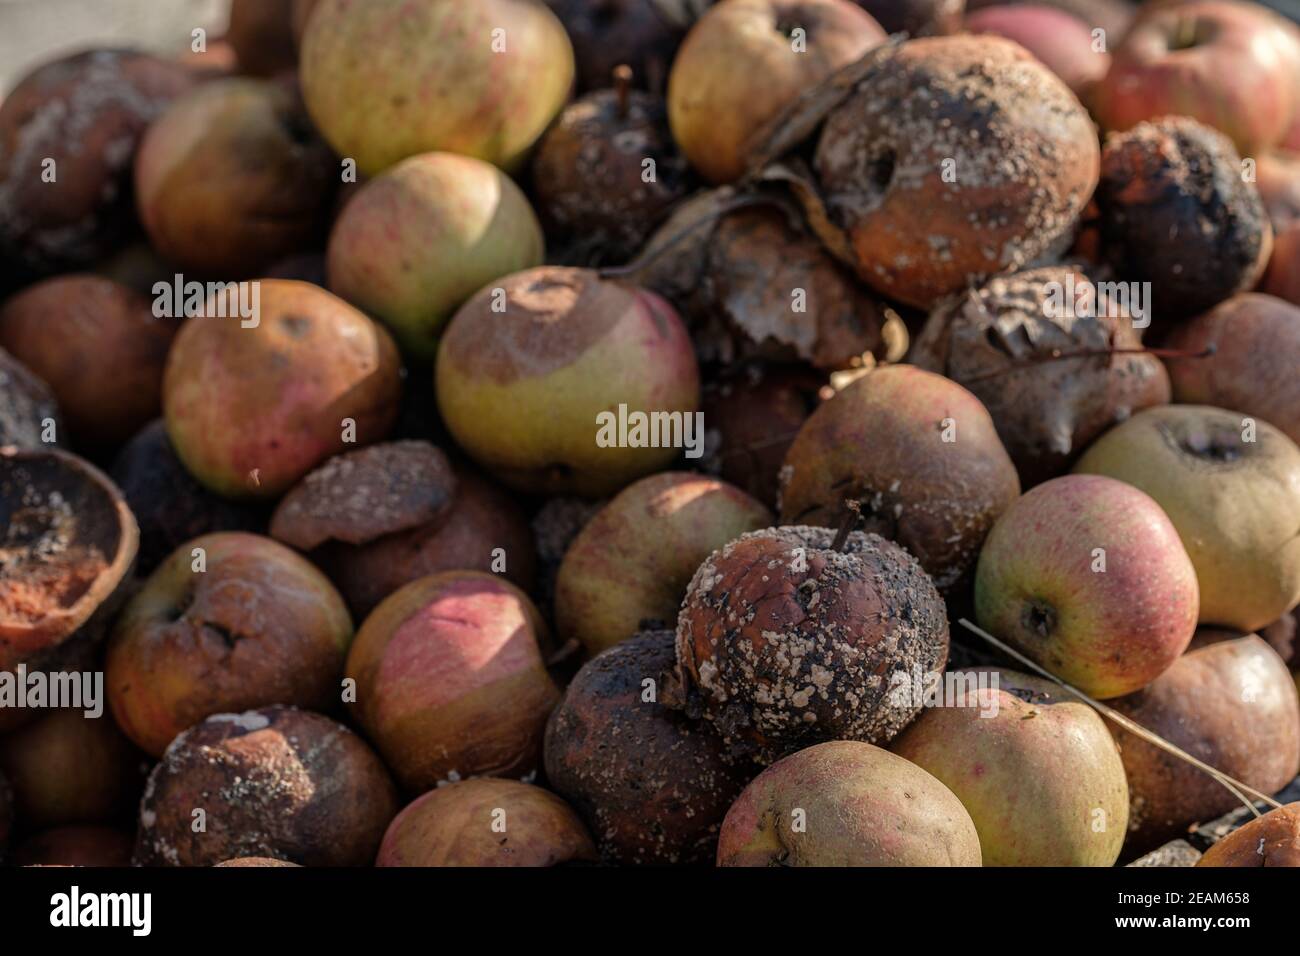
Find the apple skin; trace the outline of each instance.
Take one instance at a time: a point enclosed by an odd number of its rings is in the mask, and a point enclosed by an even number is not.
[[[1256,169],[1256,183],[1273,227],[1274,247],[1267,267],[1256,291],[1278,297],[1300,306],[1300,153],[1280,151],[1258,157]],[[1300,133],[1289,148],[1300,150]],[[1300,120],[1295,129],[1300,130]]]
[[[717,866],[981,866],[980,840],[969,814],[951,790],[918,766],[874,745],[852,741],[830,741],[797,752],[769,766],[747,786],[725,816],[719,836]],[[802,811],[807,830],[799,832],[792,826],[797,811]]]
[[[383,601],[362,624],[348,657],[345,674],[356,681],[356,699],[348,705],[408,794],[420,794],[444,781],[476,776],[523,777],[540,767],[545,721],[562,695],[545,668],[540,643],[546,636],[545,625],[527,595],[497,576],[475,571],[452,571],[429,576],[408,584]]]
[[[1227,300],[1208,312],[1174,328],[1164,345],[1197,354],[1213,345],[1215,354],[1202,358],[1165,357],[1176,401],[1183,404],[1212,405],[1259,417],[1280,429],[1294,442],[1300,445],[1300,378],[1295,373],[1300,366],[1300,307],[1269,295],[1244,293]]]
[[[450,153],[426,153],[405,160],[366,183],[340,213],[331,232],[327,255],[329,290],[385,323],[410,355],[427,362],[433,359],[440,329],[465,300],[494,279],[542,264],[544,252],[543,231],[526,197],[510,178],[488,162]]]
[[[1177,659],[1192,638],[1197,620],[1198,592],[1196,572],[1173,524],[1151,497],[1123,482],[1094,475],[1068,475],[1037,486],[1008,508],[992,529],[981,552],[975,580],[975,614],[980,625],[1068,683],[1097,698],[1116,697],[1145,687]],[[1094,549],[1104,549],[1105,571],[1094,570],[1100,559]]]
[[[1020,45],[997,36],[961,35],[919,38],[881,52],[825,119],[810,158],[819,198],[830,220],[834,247],[867,285],[892,300],[927,310],[991,276],[1057,257],[1070,247],[1079,218],[1097,186],[1100,157],[1095,124],[1066,84]]]
[[[574,53],[561,23],[544,4],[528,0],[374,0],[319,0],[308,19],[300,50],[300,79],[304,98],[315,123],[340,156],[355,159],[360,173],[371,176],[409,156],[430,151],[449,151],[479,158],[508,170],[516,168],[568,98],[574,79]],[[503,51],[493,46],[498,38],[506,45]]]
[[[688,714],[701,716],[721,734],[732,756],[748,755],[764,765],[816,742],[842,739],[886,744],[914,718],[924,702],[890,692],[897,675],[942,670],[950,646],[946,605],[918,562],[900,546],[871,533],[850,532],[835,550],[837,533],[825,528],[788,525],[746,533],[709,556],[692,577],[677,620],[677,667],[674,693]]]
[[[1275,651],[1257,636],[1204,628],[1198,630],[1188,651],[1146,689],[1110,702],[1114,709],[1208,764],[1259,791],[1271,794],[1281,789],[1300,772],[1300,702],[1293,691],[1291,675]],[[1110,727],[1120,748],[1131,796],[1130,830],[1126,852],[1143,853],[1187,832],[1191,825],[1216,818],[1240,805],[1231,792],[1196,768],[1111,723]]]
[[[143,759],[106,713],[97,718],[86,717],[81,710],[61,709],[44,714],[17,730],[0,737],[0,770],[12,785],[15,813],[25,827],[34,828],[79,823],[108,823],[129,815],[143,788]]]
[[[117,282],[84,273],[55,277],[29,287],[6,301],[0,311],[0,345],[52,388],[75,447],[97,455],[112,452],[160,411],[162,374],[177,325],[173,320],[154,316],[149,299]]]
[[[1129,791],[1120,755],[1101,717],[1093,709],[1050,681],[1003,669],[988,669],[983,672],[997,676],[998,690],[989,685],[988,700],[926,709],[889,748],[934,776],[956,794],[976,825],[984,866],[1112,866],[1119,856],[1125,838],[1129,807]],[[979,671],[957,671],[974,676]]]
[[[548,722],[544,747],[547,784],[567,799],[590,827],[603,859],[609,863],[639,865],[710,865],[716,856],[717,834],[726,811],[758,769],[750,759],[728,757],[724,741],[707,722],[696,720],[669,704],[676,658],[673,631],[648,629],[587,661],[577,672]]]
[[[443,571],[460,570],[491,571],[497,561],[496,548],[504,551],[504,577],[527,592],[532,588],[537,563],[536,548],[526,515],[515,497],[472,469],[456,463],[456,493],[446,516],[357,545],[330,541],[311,556],[337,585],[358,621],[364,619],[383,599],[411,581]]]
[[[123,610],[109,639],[105,660],[105,684],[114,717],[128,737],[149,754],[158,757],[177,734],[214,713],[234,712],[280,702],[327,711],[338,699],[340,677],[354,629],[346,606],[327,578],[299,554],[271,539],[241,532],[225,532],[200,537],[178,548],[148,579]],[[206,569],[193,571],[193,548],[205,551]]]
[[[292,280],[260,280],[260,315],[256,327],[243,328],[241,318],[219,318],[212,300],[201,315],[185,320],[169,355],[163,382],[163,407],[169,439],[186,468],[209,489],[230,498],[275,498],[326,458],[350,447],[344,440],[344,418],[355,421],[357,443],[366,444],[383,438],[396,419],[400,397],[400,364],[397,349],[387,332],[359,311],[317,286]],[[252,301],[245,285],[243,302]],[[238,312],[227,304],[227,316]]]
[[[13,865],[27,867],[102,867],[125,868],[131,864],[132,834],[114,827],[95,825],[67,825],[44,830],[28,837],[14,849],[9,859]]]
[[[773,517],[766,507],[732,485],[695,474],[672,472],[649,476],[627,487],[590,520],[569,547],[558,572],[555,597],[555,622],[560,639],[577,638],[591,655],[633,636],[646,620],[672,625],[687,586],[698,567],[712,552],[746,532],[771,526]]]
[[[988,528],[1021,493],[1017,473],[984,406],[971,392],[945,377],[907,364],[873,369],[817,408],[799,431],[783,464],[780,512],[782,522],[838,527],[845,514],[844,499],[864,499],[865,528],[904,546],[918,560],[942,593],[956,587],[973,567]],[[945,421],[951,420],[956,441],[944,441]]]
[[[1208,850],[1195,865],[1209,867],[1300,867],[1300,802],[1293,802],[1250,821],[1221,839]]]
[[[229,24],[225,38],[235,50],[241,73],[257,76],[270,76],[276,73],[293,69],[296,63],[293,22],[295,0],[231,0]]]
[[[883,41],[887,35],[873,17],[848,0],[727,0],[710,8],[689,31],[673,63],[667,90],[669,122],[674,138],[694,168],[713,184],[735,182],[745,171],[751,141],[761,128],[800,94]],[[805,29],[805,52],[794,50],[790,29]]]
[[[178,99],[147,130],[136,158],[134,173],[137,210],[153,247],[163,259],[184,271],[225,280],[253,277],[279,259],[310,243],[325,226],[334,190],[334,157],[314,132],[295,91],[282,83],[238,77],[207,82]]]
[[[33,71],[9,91],[0,107],[0,255],[13,269],[41,274],[73,268],[84,268],[118,248],[135,229],[130,187],[132,162],[144,130],[177,97],[197,84],[193,70],[158,57],[123,50],[95,49],[54,60]],[[58,177],[54,183],[42,183],[43,162],[53,160]]]
[[[635,479],[668,466],[681,452],[676,448],[598,446],[599,415],[625,404],[630,412],[678,412],[688,418],[699,406],[699,373],[690,337],[674,309],[656,294],[626,283],[602,279],[591,270],[544,266],[512,275],[474,295],[455,315],[445,331],[436,361],[435,383],[439,410],[456,443],[482,466],[515,489],[537,494],[574,494],[595,498],[610,494]],[[493,311],[498,289],[503,292],[504,312]]]
[[[1099,438],[1076,464],[1075,472],[1105,475],[1133,484],[1154,498],[1172,521],[1196,570],[1200,593],[1199,622],[1249,632],[1265,627],[1300,601],[1300,502],[1300,448],[1272,425],[1256,418],[1256,441],[1242,441],[1248,415],[1209,406],[1173,405],[1144,410]]]
[[[1066,12],[1049,6],[1027,3],[989,6],[967,14],[965,21],[966,30],[976,34],[988,33],[998,35],[1022,45],[1064,81],[1076,95],[1085,98],[1085,93],[1109,70],[1111,57],[1107,52],[1094,50],[1092,30],[1085,22]]]
[[[564,800],[542,787],[510,780],[478,778],[456,782],[428,791],[406,807],[393,820],[385,834],[375,863],[377,867],[512,866],[548,867],[578,861],[595,862],[600,859],[590,835],[578,815]],[[494,825],[504,826],[504,831],[494,830]]]
[[[855,2],[873,16],[888,34],[905,32],[912,38],[926,36],[955,34],[961,31],[963,13],[967,5],[965,0],[855,0]]]
[[[141,804],[132,864],[143,866],[206,866],[237,857],[275,857],[308,866],[371,866],[385,830],[399,808],[396,790],[385,766],[361,737],[340,723],[316,713],[278,705],[237,713],[216,714],[177,735],[150,774]],[[206,810],[206,831],[194,830],[195,808]]]
[[[1126,130],[1141,122],[1165,115],[1187,115],[1227,134],[1243,155],[1251,156],[1280,142],[1295,115],[1300,89],[1300,45],[1282,17],[1256,4],[1229,0],[1190,0],[1186,2],[1149,5],[1138,17],[1113,54],[1112,67],[1095,88],[1090,102],[1095,116],[1105,130]],[[1183,33],[1193,41],[1191,47],[1176,48]]]
[[[156,418],[123,446],[112,466],[110,476],[122,493],[139,526],[140,542],[136,574],[142,577],[149,574],[181,544],[205,534],[220,531],[244,531],[260,533],[266,530],[266,517],[261,507],[245,502],[233,502],[215,495],[192,477],[176,455],[167,436],[165,422]]]

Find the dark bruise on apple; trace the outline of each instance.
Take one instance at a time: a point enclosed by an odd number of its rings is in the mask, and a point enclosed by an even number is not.
[[[1272,251],[1272,230],[1256,186],[1242,175],[1241,160],[1229,139],[1215,130],[1186,117],[1174,116],[1141,123],[1126,132],[1110,134],[1105,141],[1097,198],[1101,211],[1103,247],[1118,276],[1151,284],[1156,317],[1162,324],[1185,319],[1253,286],[1261,276]]]
[[[948,627],[943,600],[917,562],[904,549],[875,535],[854,532],[841,536],[825,528],[790,526],[747,533],[708,557],[691,581],[677,621],[678,674],[686,713],[705,717],[725,737],[733,753],[750,753],[763,764],[820,741],[836,739],[886,743],[914,717],[922,704],[890,694],[891,674],[941,669],[948,651]]]

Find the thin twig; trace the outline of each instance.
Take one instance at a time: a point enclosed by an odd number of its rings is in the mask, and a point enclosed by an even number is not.
[[[1232,793],[1257,817],[1262,814],[1243,793],[1274,808],[1281,808],[1281,804],[1272,797],[1261,793],[1245,784],[1207,764],[1110,707],[1096,700],[1052,674],[1033,661],[965,618],[960,618],[959,623],[1003,652],[1071,693],[1117,724],[1145,741],[1178,757],[1210,776]]]

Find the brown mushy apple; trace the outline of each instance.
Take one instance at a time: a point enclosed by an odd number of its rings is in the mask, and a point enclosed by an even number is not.
[[[981,545],[996,520],[1020,494],[1020,480],[987,409],[976,396],[948,378],[906,364],[873,369],[835,394],[812,413],[792,442],[781,470],[781,522],[838,528],[847,517],[846,500],[859,502],[864,529],[901,544],[918,560],[942,593],[950,593],[973,571]]]
[[[161,386],[165,363],[177,326],[173,319],[155,316],[149,298],[109,279],[91,275],[68,275],[45,280],[13,296],[0,309],[0,345],[52,388],[68,428],[74,447],[100,453],[114,450],[161,411]]]
[[[675,636],[669,629],[642,632],[595,656],[579,670],[550,719],[545,737],[545,765],[548,783],[571,802],[586,821],[604,857],[608,862],[635,864],[705,864],[713,862],[719,827],[728,807],[758,768],[748,758],[731,758],[721,737],[707,722],[695,721],[661,701],[675,665]]]
[[[28,270],[40,273],[87,266],[113,250],[133,227],[131,169],[137,146],[146,128],[177,96],[194,86],[195,74],[183,65],[146,54],[121,50],[95,49],[59,58],[36,69],[9,91],[0,107],[0,251]],[[56,179],[47,182],[47,160],[53,160]]]
[[[351,730],[319,714],[275,706],[238,714],[216,714],[184,732],[173,741],[150,776],[141,805],[134,861],[138,865],[205,866],[240,856],[269,856],[309,866],[371,866],[386,827],[398,810],[396,791],[386,769],[371,749]],[[195,831],[196,810],[202,810],[205,830]]]
[[[949,639],[945,606],[930,579],[906,550],[873,534],[854,532],[835,550],[835,532],[822,528],[789,526],[748,533],[715,552],[700,566],[687,591],[677,624],[677,658],[688,713],[704,715],[736,751],[753,753],[764,764],[797,749],[825,740],[843,739],[885,744],[917,714],[922,703],[892,693],[894,677],[943,668]]]
[[[1064,83],[1019,45],[999,37],[962,35],[916,39],[884,52],[860,78],[852,93],[827,114],[813,158],[819,193],[847,257],[862,278],[881,293],[909,305],[926,308],[984,276],[1015,269],[1067,249],[1080,214],[1097,184],[1100,152],[1095,129],[1084,107]]]
[[[1121,278],[1153,283],[1158,323],[1186,319],[1256,285],[1269,260],[1272,248],[1272,229],[1256,186],[1242,175],[1242,162],[1230,140],[1221,133],[1186,117],[1174,116],[1139,124],[1125,132],[1107,135],[1097,193],[1102,219],[1103,248]]]

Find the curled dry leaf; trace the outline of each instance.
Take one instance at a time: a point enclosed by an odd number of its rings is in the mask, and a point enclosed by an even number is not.
[[[692,197],[660,228],[632,268],[636,280],[673,301],[691,323],[700,361],[725,365],[751,359],[779,362],[800,361],[831,370],[861,366],[869,357],[896,361],[906,351],[907,331],[901,318],[860,284],[804,227],[796,205],[783,192],[725,187]]]
[[[1062,473],[1092,439],[1137,410],[1170,401],[1170,380],[1160,360],[1154,355],[1120,351],[1140,348],[1140,335],[1123,303],[1111,300],[1078,265],[1054,265],[995,278],[967,295],[946,301],[932,312],[909,357],[914,364],[947,376],[970,390],[983,402],[1026,487]]]
[[[271,519],[271,536],[305,552],[332,540],[352,544],[363,544],[382,536],[428,523],[444,514],[455,496],[456,480],[446,456],[430,443],[418,441],[399,441],[368,447],[332,458],[310,473],[286,494]]]

